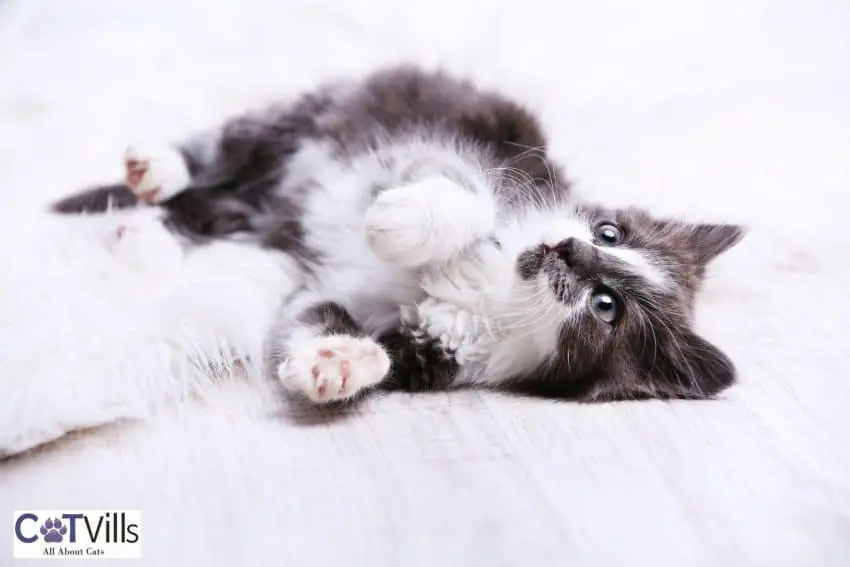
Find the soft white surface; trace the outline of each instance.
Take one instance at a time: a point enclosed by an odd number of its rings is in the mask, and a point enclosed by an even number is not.
[[[581,2],[431,0],[348,2],[231,2],[146,0],[138,2],[8,0],[0,3],[0,181],[4,274],[33,274],[31,289],[1,275],[8,288],[29,291],[0,297],[0,342],[25,342],[39,331],[55,338],[54,349],[66,353],[75,342],[115,336],[138,303],[116,292],[116,279],[57,274],[24,255],[47,229],[37,210],[48,200],[95,181],[117,179],[125,143],[140,138],[181,135],[249,105],[302,89],[331,74],[357,72],[403,58],[444,65],[513,94],[540,110],[552,135],[551,151],[569,166],[582,192],[606,201],[648,204],[658,211],[747,222],[753,229],[746,241],[716,265],[700,308],[700,327],[738,361],[742,381],[718,402],[582,406],[474,393],[374,398],[347,417],[306,411],[239,380],[220,386],[201,404],[187,401],[142,423],[106,428],[0,465],[0,518],[25,508],[142,509],[146,565],[706,565],[850,565],[850,376],[844,323],[850,318],[847,215],[850,151],[850,4],[843,0]],[[91,378],[91,370],[36,348],[27,364],[0,360],[0,386],[46,374],[71,382]],[[95,371],[122,368],[116,351],[105,350]],[[0,565],[11,556],[11,529],[0,529]],[[225,334],[240,307],[233,302],[219,321]],[[15,316],[29,325],[18,335],[7,331]],[[124,300],[127,312],[107,307]]]

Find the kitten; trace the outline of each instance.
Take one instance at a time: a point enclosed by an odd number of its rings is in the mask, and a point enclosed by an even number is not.
[[[148,205],[162,207],[166,225],[194,246],[213,240],[235,239],[286,252],[298,265],[305,284],[283,298],[268,344],[268,365],[288,389],[319,403],[350,399],[372,388],[423,390],[480,385],[590,401],[643,398],[706,398],[732,384],[736,370],[727,356],[693,330],[694,303],[708,263],[739,241],[744,230],[734,225],[700,224],[657,218],[635,208],[614,210],[583,202],[573,195],[561,169],[545,153],[546,140],[535,118],[516,103],[444,74],[401,67],[381,71],[360,82],[331,83],[287,105],[240,117],[180,145],[133,146],[127,153],[127,183],[91,189],[58,202],[53,210],[68,213]]]

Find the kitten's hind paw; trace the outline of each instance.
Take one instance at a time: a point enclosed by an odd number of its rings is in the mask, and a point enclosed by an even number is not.
[[[163,201],[175,195],[183,190],[189,185],[190,175],[183,155],[175,148],[167,144],[132,144],[125,152],[126,183],[142,202],[149,204],[155,204]]]
[[[315,338],[295,347],[289,358],[278,367],[278,375],[287,389],[304,395],[315,403],[327,403],[351,398],[364,389],[375,385],[382,381],[389,371],[391,361],[384,349],[371,338],[342,335],[329,335]]]

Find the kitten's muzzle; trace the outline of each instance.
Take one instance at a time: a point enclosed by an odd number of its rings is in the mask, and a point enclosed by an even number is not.
[[[568,267],[579,275],[589,275],[597,271],[599,262],[599,255],[595,247],[577,238],[569,238],[562,241],[550,249],[551,252],[556,254]]]

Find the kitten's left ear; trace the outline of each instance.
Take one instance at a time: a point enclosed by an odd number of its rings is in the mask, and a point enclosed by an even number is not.
[[[615,379],[596,384],[586,399],[593,401],[610,401],[654,398],[667,399],[710,399],[731,386],[736,380],[736,367],[730,358],[716,346],[689,329],[656,337],[660,342],[637,341],[631,346],[635,349],[631,356],[621,359],[619,366],[612,367],[609,372]]]
[[[701,399],[710,398],[732,385],[736,378],[736,368],[730,358],[716,346],[692,331],[685,331],[676,341],[675,348],[670,348],[653,361],[654,368],[648,372],[656,392],[664,397],[692,399]]]
[[[699,263],[707,264],[739,242],[745,234],[745,230],[742,226],[727,224],[698,224],[692,226],[689,240],[691,248],[694,252]]]

